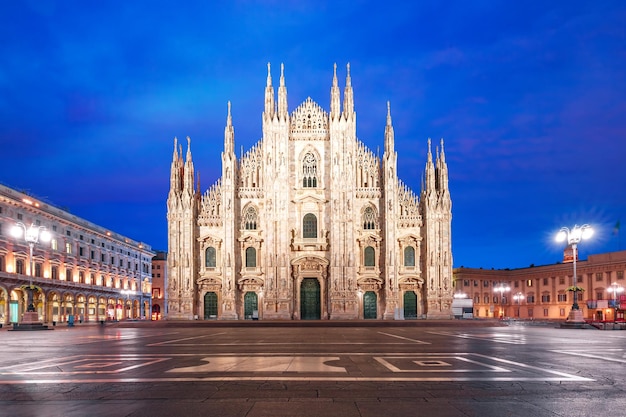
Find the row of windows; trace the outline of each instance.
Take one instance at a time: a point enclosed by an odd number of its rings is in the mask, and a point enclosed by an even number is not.
[[[111,276],[107,278],[103,275],[97,275],[93,272],[88,275],[83,271],[79,271],[76,276],[72,268],[65,268],[65,273],[62,277],[60,274],[60,268],[57,266],[51,266],[50,271],[50,278],[53,280],[61,280],[85,284],[105,286],[113,288],[129,288],[135,290],[137,286],[135,281]],[[26,275],[26,262],[21,259],[15,259],[15,274]],[[43,264],[34,261],[33,276],[43,278]],[[0,255],[0,271],[6,271],[5,257]]]
[[[65,242],[65,252],[70,256],[73,252],[73,244],[69,242]],[[50,243],[51,250],[58,251],[58,243],[56,239],[52,239]],[[86,248],[79,245],[78,250],[78,255],[81,257],[86,257]],[[95,250],[90,250],[89,257],[92,260],[96,260],[97,258]],[[116,256],[109,256],[109,265],[116,265]],[[106,263],[107,259],[107,255],[104,253],[100,253],[100,262]],[[124,259],[118,259],[118,264],[120,268],[124,267]],[[127,269],[131,269],[133,264],[130,260],[126,260]],[[142,269],[144,273],[148,273],[148,266],[144,263]],[[139,272],[139,263],[134,263],[134,270]],[[119,253],[122,253],[121,249]],[[127,253],[130,255],[130,252]]]
[[[215,268],[217,264],[216,259],[216,251],[215,247],[208,247],[205,251],[205,267],[210,268]],[[404,249],[404,266],[409,267],[415,267],[415,247],[409,246]],[[364,249],[364,267],[375,267],[375,248],[369,246]],[[256,249],[252,247],[247,247],[245,253],[245,267],[256,267]]]
[[[101,247],[114,252],[119,252],[123,256],[127,256],[139,259],[139,254],[121,248],[117,248],[112,245],[106,245],[104,241],[99,242]],[[72,244],[66,241],[65,247],[67,253],[72,254]],[[51,241],[51,245],[54,250],[58,250],[57,238],[53,238]],[[83,234],[77,234],[79,241],[86,241],[86,240]],[[18,212],[17,217],[17,221],[23,221],[23,215]],[[66,229],[65,234],[69,237],[73,236],[70,229]],[[57,226],[52,224],[51,229],[52,232],[57,233]],[[42,226],[40,219],[33,222],[37,226]],[[90,240],[90,244],[96,245],[96,239],[92,238]],[[80,255],[83,256],[84,248],[79,246]],[[3,224],[0,224],[0,235],[3,235]],[[14,226],[10,224],[9,226],[9,230]],[[92,254],[95,251],[91,251]]]
[[[605,280],[605,274],[608,283],[611,279],[612,272],[599,272],[595,274],[595,282],[601,282]],[[471,286],[478,287],[480,284],[480,280],[463,280],[463,284],[466,288]],[[491,286],[495,287],[501,284],[499,281],[487,280],[482,280],[483,287],[487,287]],[[624,271],[614,271],[616,280],[624,280]],[[571,278],[561,276],[558,280],[559,285],[566,285]],[[533,280],[526,280],[524,283],[526,287],[533,287]],[[549,286],[549,278],[543,278],[541,283],[545,286]],[[583,282],[583,276],[579,275],[577,278],[577,282]],[[520,281],[514,281],[514,287],[516,288],[520,286]],[[594,274],[588,274],[589,278]]]
[[[484,304],[489,304],[490,300],[495,304],[498,304],[499,300],[503,304],[507,304],[509,299],[505,296],[498,298],[498,296],[491,296],[486,293],[483,297]],[[559,293],[561,294],[557,294],[557,302],[573,302],[573,294]],[[551,294],[541,294],[541,303],[551,303]],[[530,294],[525,296],[526,303],[535,303],[535,294]],[[599,292],[595,294],[596,296],[596,300],[601,300],[605,299],[605,293]],[[584,293],[577,293],[577,301],[584,301]],[[474,295],[474,303],[480,303],[480,295]],[[520,300],[515,300],[513,304],[518,304]],[[570,300],[567,300],[569,296]]]
[[[256,208],[252,206],[248,206],[243,213],[241,227],[245,230],[257,230],[258,224],[258,214]],[[311,213],[309,213],[304,216],[303,221],[302,232],[303,238],[317,238],[317,216]],[[363,230],[373,230],[378,228],[378,224],[375,210],[371,207],[365,207],[363,214]]]

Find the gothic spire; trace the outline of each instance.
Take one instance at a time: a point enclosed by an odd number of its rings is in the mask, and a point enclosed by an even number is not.
[[[287,100],[287,92],[285,84],[284,73],[284,64],[281,63],[281,68],[280,83],[278,91],[278,116],[279,120],[287,120],[288,115]]]
[[[194,169],[192,159],[190,144],[190,137],[187,137],[188,146],[186,156],[184,167],[184,171],[183,188],[189,195],[195,195],[194,186]]]
[[[425,170],[425,185],[426,189],[425,190],[427,193],[435,190],[435,170],[433,162],[432,154],[431,149],[431,140],[429,137],[428,142],[428,147],[427,162]]]
[[[272,84],[272,81],[270,69],[270,63],[268,62],[267,66],[268,70],[267,81],[265,92],[265,105],[264,114],[267,119],[270,120],[273,118],[275,112],[274,91]]]
[[[354,111],[354,106],[353,93],[351,84],[350,69],[350,65],[348,62],[347,66],[346,85],[344,91],[344,100],[343,115],[346,120],[353,115]]]
[[[234,128],[232,124],[231,107],[231,102],[228,100],[227,121],[224,134],[224,152],[227,154],[232,154],[234,151]]]
[[[181,156],[178,152],[178,144],[176,136],[174,139],[174,145],[173,156],[171,165],[170,182],[170,193],[174,192],[175,193],[181,191],[181,170],[182,172]]]
[[[437,167],[437,183],[440,191],[444,191],[448,189],[448,171],[447,164],[445,160],[444,143],[443,137],[440,142],[441,150],[438,155],[436,163]]]
[[[340,93],[338,85],[337,74],[337,66],[335,62],[334,67],[333,79],[332,84],[330,102],[330,119],[334,120],[338,119],[340,112]]]
[[[392,155],[395,151],[394,146],[395,148],[394,141],[394,130],[392,124],[391,116],[390,111],[390,103],[391,102],[387,101],[387,120],[385,130],[385,154]]]

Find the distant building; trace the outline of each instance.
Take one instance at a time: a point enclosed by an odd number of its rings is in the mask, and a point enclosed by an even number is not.
[[[507,270],[488,270],[462,267],[454,269],[455,291],[473,299],[474,317],[507,317],[525,319],[545,319],[566,320],[573,303],[573,293],[567,289],[574,284],[573,279],[572,251],[567,249],[564,253],[564,263]],[[626,250],[601,254],[590,255],[587,260],[578,260],[576,285],[585,290],[577,294],[578,303],[586,320],[624,320],[624,311],[626,307],[626,296],[624,292],[613,294],[609,289],[613,287],[622,288],[626,286],[624,275],[626,268]],[[501,294],[494,290],[502,283],[511,289]]]
[[[151,259],[155,254],[148,245],[127,238],[22,192],[0,185],[0,324],[20,323],[28,305],[28,294],[32,283],[34,308],[43,323],[59,323],[74,319],[76,323],[83,321],[117,320],[150,317],[151,305]],[[41,226],[51,234],[51,241],[37,243],[33,248],[32,271],[29,246],[23,237],[19,238],[12,236],[11,231],[20,222],[27,230],[33,225],[38,231]]]
[[[397,177],[397,159],[390,109],[388,105],[382,159],[356,138],[357,124],[351,80],[348,65],[342,101],[335,68],[330,89],[330,112],[325,111],[309,97],[289,114],[284,73],[282,66],[276,100],[269,64],[262,120],[262,139],[238,159],[235,153],[234,129],[229,103],[221,158],[222,176],[204,192],[197,185],[189,142],[185,155],[175,140],[168,200],[168,319],[359,319],[450,318],[452,298],[451,206],[443,141],[433,157],[429,140],[421,193],[419,197]]]
[[[167,318],[167,293],[165,290],[167,286],[167,252],[161,251],[157,251],[156,254],[152,259],[152,315],[151,313],[152,320],[159,320]]]

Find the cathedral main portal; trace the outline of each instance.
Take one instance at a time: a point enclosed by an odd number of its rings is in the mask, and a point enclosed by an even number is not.
[[[319,281],[315,278],[304,278],[301,283],[300,288],[300,315],[302,320],[317,320],[321,319],[321,311],[320,288]]]

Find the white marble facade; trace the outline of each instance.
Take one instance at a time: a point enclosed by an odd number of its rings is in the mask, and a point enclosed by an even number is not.
[[[452,296],[451,210],[447,168],[442,142],[432,157],[430,139],[421,192],[417,195],[397,177],[397,159],[390,110],[388,103],[383,155],[380,159],[356,137],[356,122],[349,64],[347,68],[342,103],[335,65],[330,92],[330,113],[309,98],[288,113],[286,82],[282,65],[276,98],[269,63],[261,139],[239,159],[235,156],[234,129],[229,102],[222,156],[222,176],[202,194],[197,188],[189,138],[186,153],[175,139],[171,173],[171,186],[168,198],[168,319],[375,319],[450,318]]]

